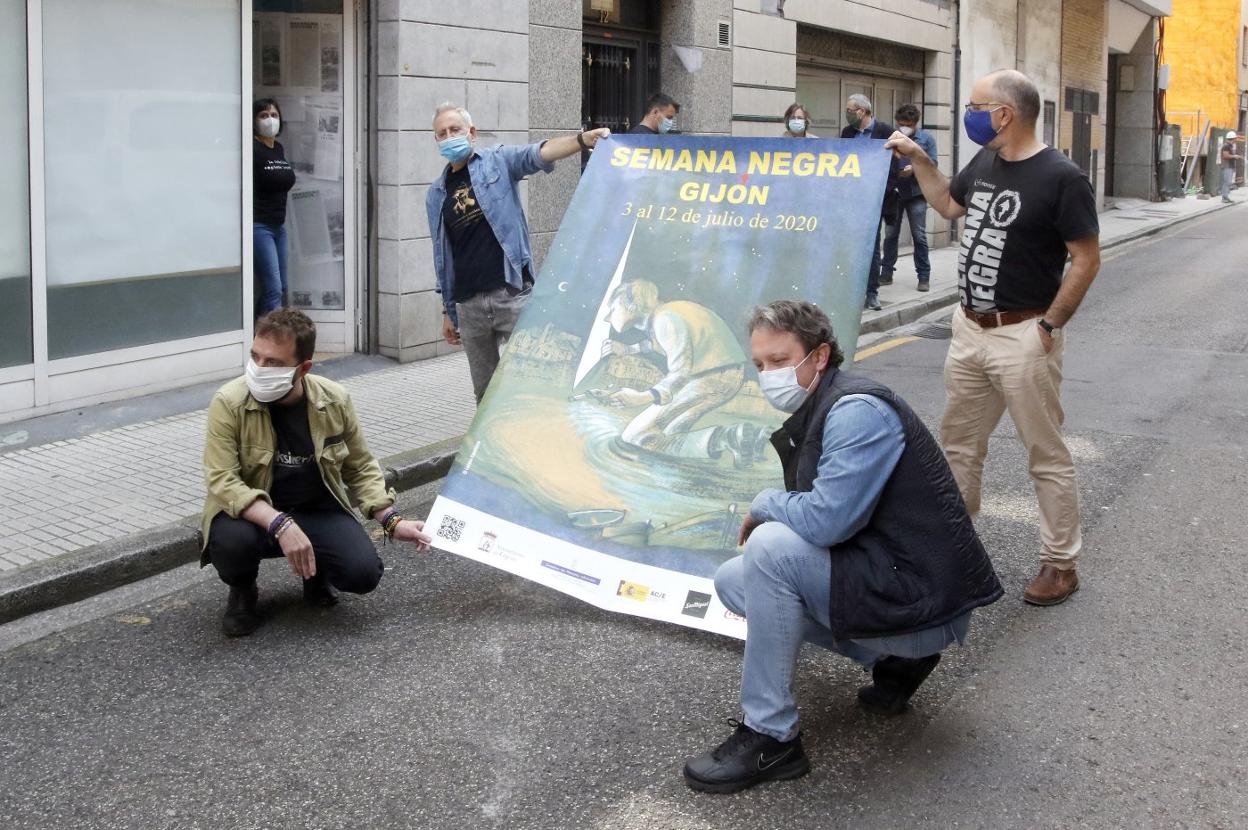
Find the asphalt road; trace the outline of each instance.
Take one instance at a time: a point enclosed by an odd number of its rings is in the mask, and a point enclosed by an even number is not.
[[[303,608],[295,582],[277,562],[263,569],[261,591],[269,622],[252,638],[230,642],[218,631],[225,590],[207,573],[189,567],[73,607],[0,627],[0,824],[7,828],[633,828],[1018,827],[1240,827],[1248,825],[1245,611],[1244,511],[1248,500],[1248,322],[1243,313],[1246,212],[1235,207],[1110,257],[1068,335],[1065,395],[1068,431],[1080,474],[1086,545],[1080,592],[1064,606],[1037,610],[1018,599],[1037,562],[1035,499],[1008,418],[992,442],[980,530],[1009,593],[976,617],[968,647],[949,653],[905,717],[880,721],[853,705],[863,675],[841,658],[808,649],[797,680],[812,774],[729,797],[694,794],[678,776],[684,758],[724,739],[735,709],[741,645],[725,639],[603,612],[464,559],[386,547],[387,574],[378,592],[321,612]],[[934,425],[944,400],[940,369],[946,343],[939,325],[858,365],[901,392]],[[406,498],[410,512],[431,496],[426,490]]]

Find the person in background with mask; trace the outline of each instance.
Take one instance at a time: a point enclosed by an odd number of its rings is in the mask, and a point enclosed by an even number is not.
[[[874,118],[872,101],[864,95],[855,93],[847,97],[845,113],[846,124],[841,133],[842,139],[887,139],[894,131],[892,125]],[[878,222],[869,268],[864,308],[870,310],[882,310],[878,295],[879,286],[891,284],[891,275],[886,281],[881,272],[881,235]],[[898,221],[898,206],[897,175],[901,167],[893,161],[890,168],[881,209],[881,219],[886,226],[894,224]]]
[[[592,148],[611,133],[606,127],[520,146],[506,145],[484,148],[477,145],[478,133],[467,110],[450,102],[438,106],[433,116],[433,132],[440,154],[448,163],[426,191],[426,207],[433,248],[437,288],[443,303],[442,335],[449,345],[464,345],[475,396],[479,404],[499,361],[501,348],[509,338],[534,281],[529,233],[517,186],[522,179],[537,172],[551,172],[554,162]]]
[[[211,563],[230,589],[222,628],[231,637],[250,635],[259,625],[256,581],[261,559],[285,556],[294,574],[302,579],[304,600],[312,606],[329,607],[338,601],[333,589],[363,594],[376,588],[384,569],[371,540],[351,511],[353,504],[380,524],[387,537],[415,543],[418,550],[428,550],[430,540],[423,532],[423,522],[404,519],[394,508],[395,493],[386,487],[381,467],[368,449],[347,391],[335,382],[310,374],[316,334],[314,323],[299,310],[279,308],[258,320],[245,374],[219,388],[209,407],[203,465],[208,490],[203,513],[201,567]]]
[[[809,132],[812,118],[808,109],[800,103],[795,102],[788,107],[784,114],[783,119],[786,129],[782,136],[793,138],[817,138],[814,134]]]
[[[751,352],[764,396],[777,408],[792,415],[771,438],[782,462],[785,488],[764,490],[754,498],[738,535],[745,553],[725,562],[715,574],[715,589],[726,608],[748,619],[740,699],[743,715],[731,736],[716,748],[687,762],[683,776],[692,789],[719,793],[734,792],[765,781],[799,777],[810,769],[801,741],[793,688],[794,666],[804,641],[852,658],[871,671],[873,683],[858,690],[859,703],[874,714],[897,715],[907,710],[908,701],[937,664],[943,649],[966,638],[972,610],[996,601],[1004,593],[937,445],[917,414],[895,393],[868,378],[840,371],[843,356],[826,315],[812,303],[782,300],[755,309],[748,325]]]
[[[930,291],[930,271],[929,250],[926,232],[927,203],[913,174],[913,166],[905,165],[898,171],[897,186],[900,212],[906,217],[909,224],[914,247],[913,254],[917,275],[917,291],[924,292]],[[920,112],[914,104],[907,103],[900,107],[894,116],[898,132],[913,139],[934,163],[937,158],[936,140],[927,132],[918,128]],[[901,227],[900,215],[897,222],[885,227],[881,268],[881,284],[891,283],[898,254],[898,243]]]
[[[1100,267],[1099,223],[1093,186],[1073,161],[1035,137],[1041,99],[1033,81],[1017,70],[1001,70],[976,80],[965,108],[964,124],[968,137],[983,147],[951,183],[914,139],[897,133],[885,144],[911,164],[926,200],[947,220],[966,216],[959,254],[960,308],[953,313],[952,338],[944,369],[947,402],[941,425],[941,442],[972,517],[980,507],[982,473],[990,436],[1007,408],[1027,453],[1040,513],[1040,570],[1022,595],[1025,602],[1044,606],[1062,603],[1079,588],[1076,565],[1082,546],[1078,491],[1073,460],[1062,434],[1061,386],[1065,328],[1086,295]]]
[[[286,215],[287,195],[295,183],[295,172],[285,157],[283,145],[276,140],[282,129],[280,108],[273,98],[264,98],[255,100],[253,105],[255,138],[253,148],[253,266],[255,282],[254,316],[258,317],[283,305],[288,288]]]
[[[670,96],[660,92],[649,97],[645,104],[645,114],[638,124],[629,130],[629,134],[666,134],[673,131],[676,125],[675,119],[680,110],[680,105]]]

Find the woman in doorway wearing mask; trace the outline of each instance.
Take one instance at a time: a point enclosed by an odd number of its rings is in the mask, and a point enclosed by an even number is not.
[[[275,139],[281,132],[281,113],[277,102],[269,97],[255,100],[253,106],[255,139],[253,149],[253,265],[255,280],[255,318],[283,306],[287,291],[287,236],[285,226],[287,195],[295,183],[295,172],[285,157],[283,145]]]
[[[784,137],[797,138],[816,138],[815,134],[808,132],[812,120],[810,112],[803,104],[795,102],[788,107],[784,114],[783,119],[785,126]]]

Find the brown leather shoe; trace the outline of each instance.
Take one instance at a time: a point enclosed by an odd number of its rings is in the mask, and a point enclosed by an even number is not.
[[[1062,603],[1078,590],[1079,584],[1077,573],[1074,569],[1062,570],[1050,564],[1044,564],[1023,594],[1024,602],[1039,606],[1050,606]]]

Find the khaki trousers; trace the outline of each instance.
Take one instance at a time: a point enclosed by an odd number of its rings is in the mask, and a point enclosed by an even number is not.
[[[989,438],[1004,411],[1008,410],[1029,458],[1029,467],[1039,506],[1042,562],[1063,569],[1074,569],[1082,544],[1077,485],[1072,457],[1062,435],[1063,412],[1060,399],[1064,337],[1060,331],[1055,334],[1053,349],[1046,356],[1036,319],[994,328],[984,328],[967,318],[960,307],[953,315],[952,340],[944,368],[947,403],[941,427],[941,443],[971,517],[975,517],[980,509],[982,476]]]

